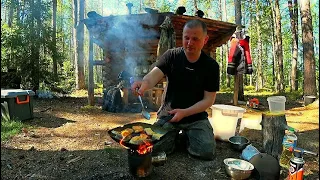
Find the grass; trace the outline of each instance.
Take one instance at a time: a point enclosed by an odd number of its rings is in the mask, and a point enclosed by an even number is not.
[[[1,141],[3,141],[7,140],[11,137],[21,132],[22,128],[28,128],[28,126],[27,126],[20,121],[15,119],[7,120],[2,119],[1,122]]]

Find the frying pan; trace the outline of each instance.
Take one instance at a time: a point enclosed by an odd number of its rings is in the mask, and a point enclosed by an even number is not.
[[[132,126],[141,126],[144,128],[150,128],[155,132],[161,134],[163,134],[163,136],[161,136],[159,140],[152,139],[151,143],[154,144],[161,140],[167,134],[168,130],[162,127],[155,125],[145,123],[141,122],[134,122],[136,123],[131,123],[123,125],[124,126],[114,128],[109,130],[108,133],[111,138],[117,142],[120,143],[122,137],[116,134],[112,133],[112,131],[115,131],[120,132],[125,129],[128,128],[132,128]],[[127,147],[131,149],[136,150],[138,149],[139,145],[133,144],[128,141],[124,141],[122,144]]]

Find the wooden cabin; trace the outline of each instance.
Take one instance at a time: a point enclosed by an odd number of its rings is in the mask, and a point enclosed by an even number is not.
[[[121,15],[83,19],[83,22],[89,31],[90,36],[89,51],[89,83],[88,94],[89,105],[94,105],[93,86],[94,88],[93,71],[93,65],[103,65],[103,82],[104,88],[117,84],[117,78],[119,73],[123,71],[128,71],[136,79],[142,78],[153,66],[156,61],[159,54],[161,55],[165,49],[158,47],[170,43],[174,47],[178,47],[182,46],[182,32],[185,22],[191,19],[199,18],[194,16],[179,15],[169,12],[165,13],[153,13]],[[216,48],[227,42],[236,29],[236,25],[231,23],[204,18],[200,18],[203,21],[207,24],[209,39],[203,50],[209,55],[214,58],[216,57]],[[160,106],[160,101],[165,81],[159,83],[154,89],[149,92],[148,101],[156,106]],[[93,55],[93,45],[94,43],[104,50],[104,60],[94,60]],[[171,22],[171,28],[166,29],[162,26],[165,20]],[[130,103],[130,97],[128,97],[128,92],[125,92],[124,103]],[[162,36],[167,36],[170,42],[161,42]]]

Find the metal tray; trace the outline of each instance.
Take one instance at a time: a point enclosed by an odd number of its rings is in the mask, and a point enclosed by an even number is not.
[[[114,128],[109,130],[108,133],[110,137],[114,140],[119,143],[121,140],[123,138],[113,133],[112,132],[112,131],[116,131],[120,132],[125,129],[128,128],[132,128],[132,126],[141,126],[144,128],[151,128],[154,132],[162,134],[165,134],[158,140],[152,140],[151,143],[154,144],[161,140],[167,134],[168,130],[160,126],[149,124],[141,122],[134,122],[136,123],[131,123],[123,125],[124,126]],[[136,150],[138,149],[139,145],[129,143],[129,141],[125,141],[124,140],[123,145],[131,149]]]

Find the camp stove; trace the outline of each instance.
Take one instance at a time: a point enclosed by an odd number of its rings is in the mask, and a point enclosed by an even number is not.
[[[141,178],[142,177],[146,177],[150,175],[153,169],[153,167],[162,166],[164,165],[167,159],[165,152],[162,152],[152,156],[152,152],[146,152],[145,154],[141,154],[137,151],[132,149],[128,149],[128,158],[129,172],[135,177]]]
[[[136,177],[147,177],[152,171],[152,159],[151,152],[149,152],[145,154],[140,154],[136,151],[131,149],[128,149],[128,160],[129,170],[132,175]]]
[[[150,175],[154,167],[160,166],[164,165],[167,159],[166,154],[165,152],[153,153],[153,145],[159,141],[159,140],[146,141],[143,143],[138,145],[134,144],[132,144],[128,141],[127,141],[125,137],[120,137],[116,134],[113,132],[116,131],[120,132],[123,130],[134,125],[139,125],[145,127],[143,128],[150,127],[154,129],[154,130],[158,132],[163,132],[161,133],[166,134],[167,130],[166,130],[161,127],[150,125],[152,124],[141,123],[137,122],[139,123],[134,123],[123,125],[125,126],[115,128],[108,131],[110,137],[120,144],[123,148],[127,149],[128,155],[128,161],[129,171],[133,176],[137,178],[141,178],[146,177]]]

